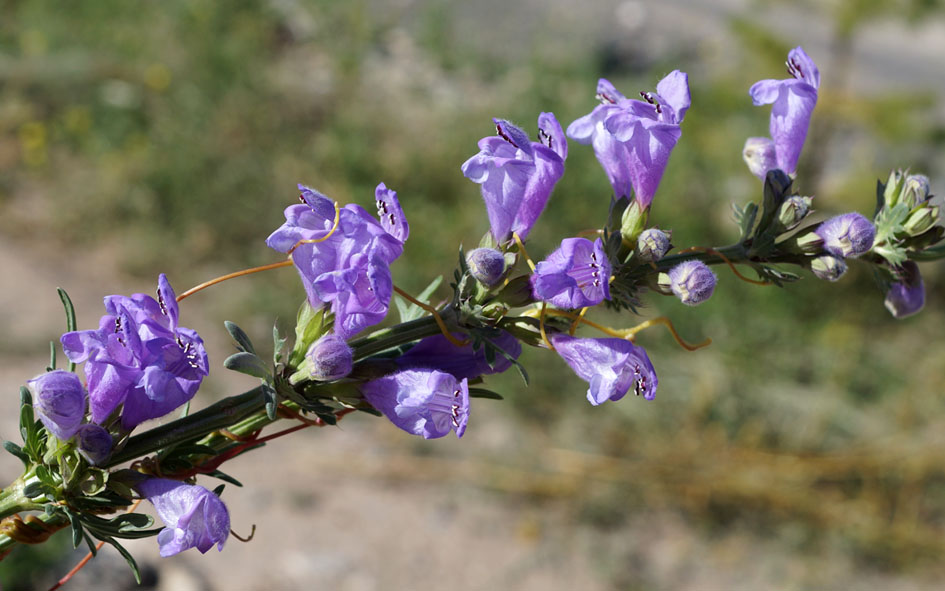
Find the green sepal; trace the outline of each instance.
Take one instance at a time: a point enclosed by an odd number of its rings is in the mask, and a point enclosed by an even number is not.
[[[66,319],[67,332],[73,332],[77,330],[77,325],[74,307],[70,297],[64,289],[57,287],[57,292],[64,308]],[[73,372],[76,366],[74,362],[70,361],[68,365],[68,371]]]
[[[273,324],[273,364],[278,367],[283,361],[283,351],[287,342],[287,337],[282,337],[277,324]]]
[[[229,356],[223,364],[225,368],[241,373],[263,379],[272,379],[270,368],[263,360],[253,353],[242,351]]]
[[[278,403],[278,395],[276,389],[272,387],[269,383],[262,383],[261,388],[264,396],[266,413],[268,420],[275,421]]]
[[[227,331],[235,342],[238,350],[242,352],[246,352],[251,354],[256,355],[255,349],[248,335],[236,324],[230,321],[225,321],[224,325]]]
[[[751,254],[759,256],[766,256],[774,245],[776,236],[779,230],[779,226],[777,222],[778,214],[782,205],[788,196],[793,180],[779,169],[768,171],[765,179],[763,195],[764,193],[760,219],[754,231],[755,240],[751,248]]]
[[[482,248],[499,249],[499,245],[495,240],[491,233],[491,231],[487,231],[480,240],[478,248]]]
[[[24,486],[23,491],[24,496],[30,499],[34,499],[43,496],[51,498],[55,498],[56,489],[42,482],[32,482]]]
[[[287,364],[293,368],[297,367],[303,359],[308,349],[318,338],[331,331],[334,323],[334,317],[327,308],[314,309],[306,298],[299,309],[295,329],[295,343]]]
[[[222,493],[223,492],[225,488],[225,484],[221,484],[216,487],[212,491],[217,497],[221,497]]]
[[[56,347],[54,341],[50,341],[50,362],[46,369],[47,372],[54,371],[56,368],[57,360]]]

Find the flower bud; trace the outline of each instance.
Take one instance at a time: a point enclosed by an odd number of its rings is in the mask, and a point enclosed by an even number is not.
[[[79,453],[92,465],[100,465],[106,461],[110,455],[113,444],[113,439],[109,432],[99,425],[93,424],[80,425],[76,433],[77,444]]]
[[[796,240],[796,244],[801,252],[809,254],[816,254],[822,252],[824,243],[824,240],[815,232],[810,232],[798,237]]]
[[[492,287],[498,284],[501,280],[505,271],[505,259],[503,254],[497,250],[490,248],[476,248],[468,253],[466,257],[466,261],[472,276],[479,282],[487,287]]]
[[[887,207],[892,207],[899,202],[904,187],[905,179],[905,173],[901,170],[893,170],[890,175],[885,186],[884,193],[884,202]]]
[[[824,250],[833,255],[845,258],[856,257],[865,253],[871,249],[875,236],[876,231],[874,225],[862,215],[854,212],[833,217],[822,223],[814,232],[824,240]]]
[[[829,254],[825,254],[812,259],[810,263],[810,267],[815,276],[822,280],[831,281],[836,281],[846,272],[848,267],[844,259]]]
[[[910,215],[903,225],[904,230],[911,236],[917,236],[925,232],[933,226],[939,219],[939,206],[925,206],[918,209]]]
[[[655,262],[660,260],[670,250],[672,246],[670,242],[671,236],[671,232],[665,232],[656,228],[651,228],[642,232],[637,240],[636,254],[642,262]]]
[[[623,243],[627,245],[628,248],[632,248],[636,243],[638,237],[645,227],[648,216],[648,209],[641,207],[638,201],[634,200],[624,211],[621,218],[621,228],[620,230]]]
[[[927,176],[918,174],[914,175],[910,175],[905,179],[900,196],[900,201],[906,203],[910,208],[914,208],[929,200],[930,196],[930,182]]]
[[[777,167],[776,160],[775,146],[771,139],[763,137],[751,137],[747,139],[743,149],[743,158],[752,174],[764,181],[767,171]]]
[[[887,292],[884,303],[886,308],[896,318],[903,318],[919,312],[923,308],[925,300],[925,294],[924,285],[917,264],[911,261],[905,261],[898,270],[898,274],[901,281],[892,284]]]
[[[75,433],[85,416],[87,396],[85,389],[76,374],[63,370],[56,370],[40,375],[26,383],[31,394],[34,408],[46,429],[60,440],[69,440]]]
[[[809,213],[812,201],[812,197],[802,196],[791,196],[782,203],[778,213],[778,221],[782,230],[790,230],[797,226]]]
[[[714,290],[717,280],[716,276],[705,263],[695,260],[690,260],[678,264],[669,271],[670,286],[673,293],[686,305],[695,306],[710,298]]]
[[[343,378],[351,373],[353,364],[353,352],[343,338],[333,333],[329,333],[323,336],[313,343],[306,354],[307,359],[311,362],[311,378],[320,381],[330,381]]]

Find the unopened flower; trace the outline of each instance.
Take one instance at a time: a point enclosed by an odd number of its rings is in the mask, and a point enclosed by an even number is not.
[[[441,334],[424,338],[396,360],[397,366],[403,369],[418,369],[437,370],[451,374],[458,380],[473,379],[486,375],[501,373],[511,367],[512,361],[518,358],[522,350],[521,343],[513,336],[505,331],[500,331],[490,342],[502,352],[496,351],[491,364],[486,354],[486,344],[474,349],[471,343],[461,346],[457,346],[449,341]]]
[[[541,113],[538,120],[539,141],[533,143],[524,131],[506,120],[494,119],[498,135],[484,138],[478,142],[481,151],[462,164],[462,173],[472,181],[481,185],[481,192],[486,205],[493,237],[500,243],[506,242],[514,231],[524,240],[544,209],[555,185],[564,173],[564,162],[567,156],[567,145],[563,131],[552,113]]]
[[[469,411],[469,393],[466,379],[458,380],[451,374],[436,370],[403,370],[386,377],[364,383],[361,390],[366,400],[398,427],[412,434],[429,439],[442,437],[453,431],[461,438],[467,426]]]
[[[931,190],[929,178],[927,176],[919,174],[906,176],[900,198],[902,202],[906,203],[910,208],[914,208],[928,201],[931,196]]]
[[[490,248],[477,248],[466,254],[466,261],[471,275],[482,284],[487,287],[492,287],[496,285],[501,281],[506,269],[506,264],[504,255],[498,250]]]
[[[130,430],[142,422],[165,415],[190,400],[209,371],[208,359],[202,340],[195,331],[178,325],[179,312],[174,292],[163,273],[159,278],[157,300],[146,294],[134,294],[130,296],[109,296],[105,298],[106,314],[100,320],[99,329],[66,333],[60,338],[64,351],[71,361],[85,364],[84,369],[88,384],[92,421],[101,424],[120,405],[122,429]]]
[[[68,440],[75,434],[85,416],[87,394],[79,378],[74,373],[63,370],[56,370],[39,375],[26,383],[30,392],[34,409],[47,430],[60,440]]]
[[[718,278],[705,263],[697,260],[689,260],[678,264],[669,271],[670,287],[673,293],[686,305],[695,306],[709,299],[713,293]]]
[[[565,238],[559,247],[543,261],[538,263],[531,279],[534,297],[539,300],[548,302],[560,308],[579,308],[593,306],[610,297],[609,286],[611,267],[600,238],[593,243],[584,238]]]
[[[642,262],[656,262],[663,258],[672,246],[670,241],[671,239],[671,233],[662,231],[657,228],[650,228],[641,233],[637,241],[636,254]]]
[[[782,204],[778,213],[778,221],[782,230],[790,230],[797,226],[809,213],[812,201],[812,197],[802,196],[790,196]]]
[[[822,223],[815,231],[816,235],[823,240],[823,249],[836,256],[845,258],[856,257],[866,253],[871,249],[876,233],[875,226],[866,218],[858,213],[854,212],[833,217]]]
[[[184,484],[178,481],[158,478],[150,478],[140,483],[135,487],[142,496],[152,503],[156,511],[166,526],[157,536],[161,557],[172,556],[190,548],[197,548],[201,553],[205,553],[215,545],[221,550],[230,531],[230,522],[227,508],[219,497],[202,486]]]
[[[768,170],[778,168],[790,175],[795,174],[798,160],[806,137],[812,113],[816,103],[820,79],[817,67],[800,46],[789,51],[787,65],[791,78],[779,80],[767,79],[756,83],[748,90],[755,106],[772,104],[769,128],[770,138],[750,138],[746,141],[744,156],[752,173],[763,180]]]
[[[828,254],[824,254],[813,258],[810,263],[810,267],[815,276],[823,280],[832,281],[836,281],[845,274],[848,268],[847,264],[843,258]]]
[[[666,167],[672,150],[681,135],[680,125],[691,103],[687,74],[675,69],[657,84],[655,93],[641,92],[642,100],[627,99],[605,79],[598,80],[597,97],[602,103],[589,114],[572,122],[567,131],[568,136],[583,144],[591,144],[612,185],[616,197],[629,196],[632,188],[635,200],[643,210],[649,207]]]
[[[378,211],[384,223],[379,222],[358,205],[350,204],[339,210],[337,228],[334,223],[335,211],[333,203],[315,190],[300,185],[302,204],[290,206],[285,211],[286,222],[267,238],[267,244],[276,251],[285,252],[292,250],[291,257],[302,278],[310,303],[315,310],[329,304],[335,316],[335,330],[342,338],[347,338],[365,328],[378,323],[386,317],[392,292],[392,281],[389,266],[403,252],[403,242],[410,233],[395,193],[381,183],[375,193]]]
[[[330,381],[340,379],[350,374],[353,366],[353,352],[344,339],[333,333],[329,333],[316,340],[307,351],[306,356],[311,364],[311,378],[320,381]]]
[[[107,460],[111,453],[113,445],[113,439],[109,432],[102,427],[96,424],[86,424],[80,426],[76,433],[77,448],[80,454],[92,465],[101,465]]]
[[[917,265],[914,261],[906,261],[896,270],[900,281],[892,284],[887,291],[884,304],[887,309],[895,318],[903,318],[915,314],[923,308],[925,301],[925,290],[923,281]]]
[[[579,338],[557,333],[550,339],[554,348],[578,376],[588,382],[587,398],[591,404],[598,405],[609,400],[616,401],[625,396],[629,391],[648,400],[653,400],[658,384],[657,375],[644,349],[625,339],[613,338]]]

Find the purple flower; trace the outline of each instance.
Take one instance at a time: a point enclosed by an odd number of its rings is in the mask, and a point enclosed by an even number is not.
[[[113,439],[109,432],[100,426],[95,424],[86,424],[80,426],[76,433],[77,446],[80,454],[92,465],[100,465],[104,463],[110,455],[113,445]]]
[[[353,352],[344,339],[332,332],[321,337],[312,344],[305,355],[312,364],[312,378],[321,381],[329,381],[343,378],[351,373],[353,364]]]
[[[555,349],[577,375],[589,383],[587,397],[592,405],[598,405],[609,400],[618,401],[630,390],[647,400],[653,400],[658,384],[658,380],[654,369],[644,349],[635,345],[628,340],[616,338],[579,338],[561,334],[552,335],[551,341]]]
[[[227,508],[217,495],[203,487],[167,479],[151,478],[136,485],[138,492],[149,500],[166,526],[157,536],[161,557],[172,556],[195,546],[202,553],[206,553],[215,543],[221,551],[230,530],[230,522]]]
[[[904,318],[918,312],[923,308],[925,301],[925,293],[924,284],[917,264],[912,261],[905,261],[896,271],[900,281],[892,284],[886,294],[884,305],[895,318]]]
[[[43,374],[27,382],[27,387],[31,394],[34,409],[47,430],[60,440],[68,440],[74,435],[85,417],[87,394],[80,380],[74,373],[63,370],[55,370]]]
[[[469,410],[469,393],[466,379],[458,380],[451,374],[435,370],[404,370],[383,378],[364,383],[361,390],[366,400],[385,415],[398,427],[410,433],[429,439],[443,437],[453,429],[458,437],[462,437],[467,425]]]
[[[560,125],[552,113],[541,113],[538,119],[539,141],[533,143],[524,131],[504,119],[494,119],[498,135],[484,138],[479,141],[480,152],[469,159],[462,166],[463,175],[481,186],[481,192],[486,205],[492,233],[497,242],[504,243],[514,231],[524,240],[544,208],[555,185],[564,173],[564,161],[567,156],[567,143]]]
[[[492,287],[498,284],[503,277],[506,267],[505,259],[503,254],[497,250],[490,248],[476,248],[466,254],[466,262],[469,268],[470,274],[478,281],[487,287]]]
[[[816,103],[820,79],[817,67],[801,47],[796,47],[789,52],[786,64],[791,78],[782,80],[765,79],[756,83],[748,90],[755,106],[773,104],[769,126],[770,138],[750,138],[745,142],[744,156],[752,173],[763,180],[768,170],[778,168],[790,175],[795,174],[797,164],[807,133],[812,113]]]
[[[709,299],[713,293],[717,282],[717,277],[705,263],[697,260],[688,260],[677,265],[669,271],[670,286],[673,293],[686,305],[695,306]]]
[[[872,247],[875,236],[875,226],[866,218],[857,212],[836,216],[825,221],[816,228],[815,234],[823,240],[823,249],[829,253],[839,257],[847,258],[859,256],[869,251]]]
[[[207,357],[202,340],[196,332],[178,325],[179,312],[174,292],[163,273],[159,278],[158,301],[144,293],[130,296],[106,296],[105,301],[106,314],[100,320],[99,329],[66,333],[60,339],[69,360],[78,363],[85,362],[84,370],[88,383],[92,421],[101,424],[121,405],[121,428],[129,430],[144,421],[165,415],[192,398],[209,370]]]
[[[539,300],[548,302],[560,308],[578,308],[595,306],[605,299],[610,299],[609,286],[611,267],[600,238],[593,243],[584,238],[567,238],[561,241],[560,247],[549,255],[544,261],[538,263],[531,279],[534,297]]]
[[[458,380],[477,378],[481,376],[502,373],[512,366],[512,361],[508,358],[517,359],[521,353],[522,349],[520,342],[508,332],[501,331],[497,337],[491,340],[492,344],[506,353],[508,357],[497,352],[491,366],[486,356],[485,345],[476,350],[469,344],[459,347],[451,343],[441,334],[428,337],[423,339],[396,360],[397,366],[403,369],[420,369],[437,370],[451,374]]]
[[[599,79],[596,96],[602,103],[589,114],[571,123],[567,130],[567,136],[583,144],[591,144],[612,185],[616,197],[629,196],[633,188],[636,200],[643,210],[649,207],[667,165],[672,150],[681,135],[680,125],[691,103],[687,74],[676,70],[661,79],[656,88],[656,93],[642,92],[643,101],[625,98],[607,79]]]
[[[335,317],[335,330],[343,339],[385,319],[393,287],[389,266],[403,252],[403,242],[409,234],[409,227],[395,194],[382,183],[376,188],[376,201],[382,224],[359,206],[350,204],[340,210],[338,225],[334,227],[335,212],[333,203],[315,190],[300,185],[302,204],[290,206],[285,211],[286,222],[268,237],[267,244],[278,252],[291,252],[291,257],[302,278],[309,302],[316,310],[328,303]],[[317,242],[307,242],[296,246],[301,240],[321,240]]]

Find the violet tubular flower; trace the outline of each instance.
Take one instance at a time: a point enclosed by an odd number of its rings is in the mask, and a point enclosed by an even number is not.
[[[550,338],[554,348],[578,376],[588,382],[587,398],[592,405],[598,405],[609,400],[616,401],[624,397],[629,391],[648,400],[652,400],[655,396],[658,384],[657,375],[644,349],[625,339],[615,338],[579,338],[557,333]]]
[[[605,299],[610,299],[609,285],[611,266],[605,252],[602,240],[599,238],[593,243],[584,238],[567,238],[561,241],[560,247],[549,255],[547,259],[538,263],[531,279],[533,294],[536,299],[548,302],[560,308],[578,308],[595,306]]]
[[[522,350],[521,344],[512,334],[502,331],[490,342],[502,351],[496,353],[491,365],[486,355],[485,344],[476,350],[470,343],[460,347],[448,341],[441,333],[421,340],[405,353],[395,360],[400,369],[421,369],[436,370],[452,374],[457,380],[477,378],[481,376],[502,373],[511,367],[512,361],[518,359]]]
[[[681,136],[680,126],[691,103],[687,74],[675,69],[657,84],[656,93],[640,92],[644,100],[627,99],[606,79],[599,79],[596,97],[602,102],[591,113],[572,122],[567,128],[567,136],[583,144],[591,144],[610,181],[616,197],[629,196],[633,190],[635,200],[643,211],[649,207],[665,170],[672,150]]]
[[[900,280],[890,286],[886,294],[884,304],[887,309],[895,318],[899,319],[907,317],[917,313],[924,307],[925,299],[925,290],[923,281],[917,264],[912,261],[905,261],[897,270],[897,274]]]
[[[816,104],[820,79],[818,68],[801,47],[796,47],[789,52],[786,64],[791,78],[780,80],[766,79],[756,83],[748,90],[755,106],[772,104],[769,128],[770,138],[749,138],[746,142],[743,154],[752,173],[763,180],[768,170],[778,168],[790,175],[795,174],[799,157],[807,134],[812,113]]]
[[[823,240],[823,249],[834,256],[845,258],[857,257],[869,251],[872,247],[876,232],[875,226],[869,220],[859,213],[854,212],[836,216],[825,221],[815,229],[815,234]]]
[[[79,452],[90,464],[98,466],[104,464],[110,455],[113,445],[113,439],[110,433],[100,426],[95,424],[86,424],[80,426],[76,433],[77,448]]]
[[[542,112],[538,119],[539,141],[533,143],[524,131],[506,120],[494,119],[498,135],[484,138],[479,141],[480,152],[467,160],[462,166],[463,175],[480,185],[490,223],[491,233],[497,242],[504,243],[515,233],[524,240],[545,207],[555,185],[564,173],[564,162],[567,157],[567,144],[563,130],[553,114]]]
[[[129,296],[106,296],[105,301],[106,314],[100,320],[99,329],[66,333],[60,338],[64,351],[71,361],[85,364],[84,369],[88,384],[92,421],[101,424],[121,405],[121,427],[129,431],[142,422],[165,415],[190,400],[209,371],[208,359],[202,340],[195,331],[178,325],[179,311],[174,292],[163,273],[159,278],[157,301],[146,293]]]
[[[344,339],[383,320],[388,312],[393,286],[389,265],[403,252],[403,243],[409,235],[409,226],[397,198],[397,194],[382,183],[376,188],[375,197],[381,223],[358,205],[350,204],[340,210],[336,227],[334,205],[327,197],[310,188],[300,185],[302,204],[289,206],[285,211],[286,222],[266,239],[267,245],[280,252],[289,253],[300,275],[310,303],[316,310],[328,304],[335,317],[335,331]]]
[[[469,413],[469,393],[466,379],[458,380],[451,374],[436,370],[406,370],[362,384],[361,390],[366,400],[398,427],[409,433],[431,439],[442,437],[455,430],[457,437],[462,437],[467,425]]]
[[[74,373],[63,370],[54,370],[27,381],[27,387],[30,392],[34,409],[38,417],[49,432],[62,441],[70,439],[79,428],[85,415],[87,403],[87,394],[80,380]]]
[[[190,548],[197,548],[201,553],[205,553],[215,545],[221,550],[230,531],[230,520],[226,506],[217,495],[201,486],[185,484],[179,481],[157,478],[151,478],[136,485],[138,492],[150,501],[166,526],[157,536],[161,557],[172,556]]]

